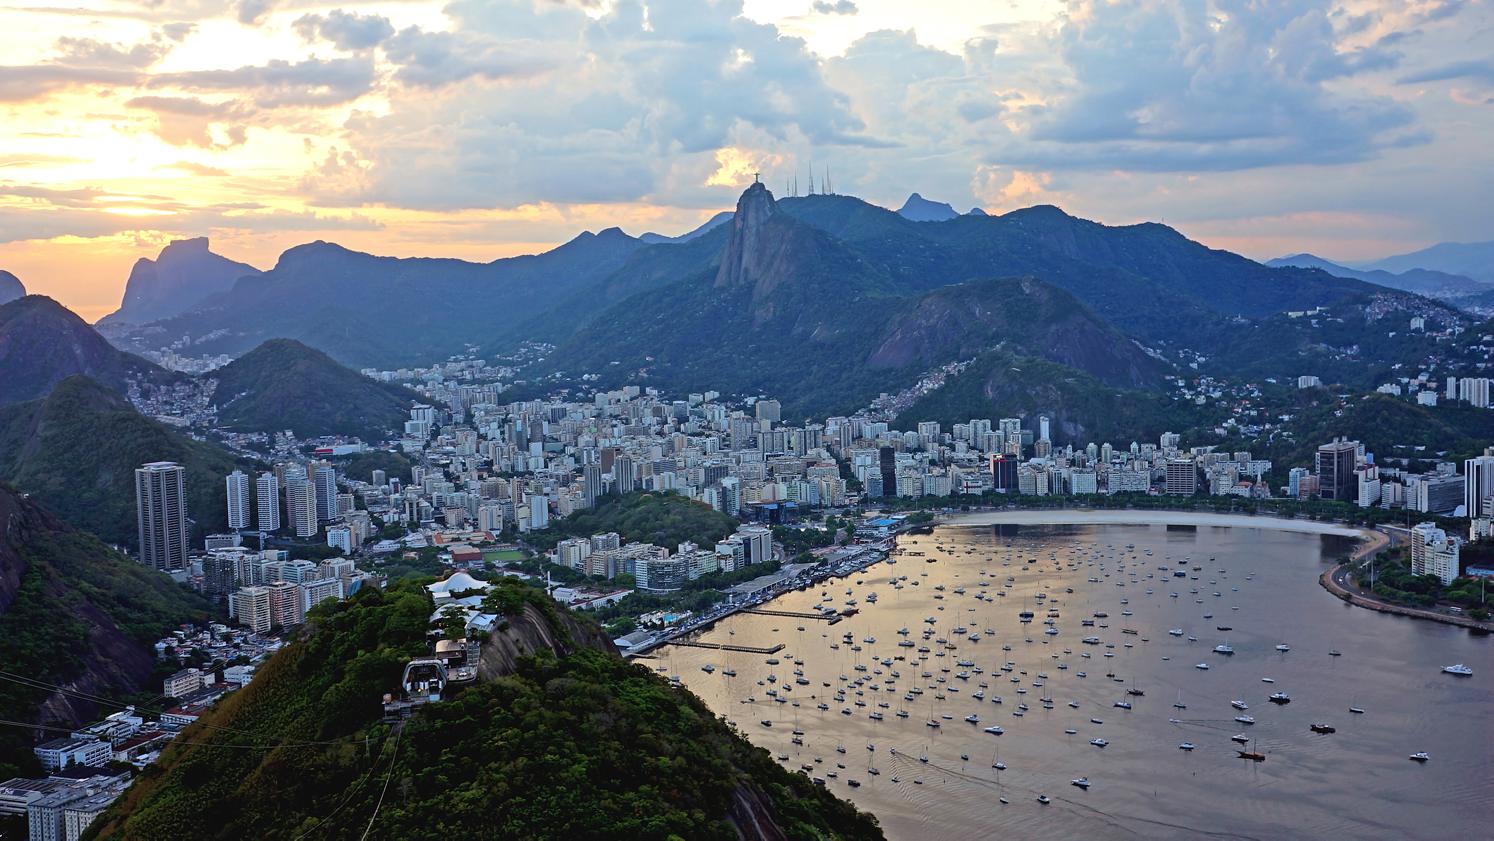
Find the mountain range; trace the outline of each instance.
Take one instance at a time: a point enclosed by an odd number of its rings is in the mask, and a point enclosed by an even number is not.
[[[1467,276],[1422,268],[1409,268],[1397,271],[1382,269],[1357,269],[1335,263],[1308,253],[1302,253],[1268,260],[1265,265],[1276,267],[1290,267],[1318,269],[1336,277],[1356,279],[1393,289],[1398,289],[1452,302],[1471,296],[1494,292],[1494,283],[1482,282]]]
[[[1494,241],[1470,243],[1441,243],[1413,252],[1385,258],[1357,266],[1363,269],[1404,272],[1416,269],[1434,270],[1468,277],[1480,282],[1494,284]]]
[[[1357,372],[1350,385],[1417,352],[1402,340],[1358,346],[1337,334],[1382,318],[1422,315],[1434,323],[1457,323],[1464,316],[1415,292],[1475,287],[1468,281],[1423,272],[1408,276],[1322,270],[1321,264],[1270,266],[1200,244],[1161,224],[1110,227],[1072,216],[1053,206],[1036,206],[996,216],[964,214],[915,194],[898,213],[849,196],[823,194],[777,199],[761,184],[751,186],[733,209],[678,237],[633,237],[615,228],[582,235],[544,254],[486,262],[376,257],[322,241],[292,248],[266,273],[244,276],[184,313],[144,324],[108,324],[103,329],[120,347],[142,350],[185,345],[194,353],[243,354],[272,338],[290,338],[347,366],[394,367],[462,353],[503,354],[530,340],[557,348],[531,372],[531,390],[541,391],[588,375],[595,384],[643,383],[671,388],[714,388],[732,393],[774,393],[791,413],[849,412],[881,393],[910,386],[927,370],[950,362],[1015,357],[1056,365],[1111,389],[1154,391],[1178,364],[1272,376],[1294,375],[1303,364],[1338,365],[1335,375]],[[1330,324],[1290,319],[1286,313],[1332,308]],[[965,394],[1015,395],[986,379]],[[217,402],[233,400],[225,386]]]

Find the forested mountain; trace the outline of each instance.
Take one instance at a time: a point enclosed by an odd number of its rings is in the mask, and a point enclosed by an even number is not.
[[[194,725],[90,829],[89,837],[117,839],[368,838],[431,838],[720,839],[727,841],[881,838],[876,821],[798,774],[791,774],[721,721],[696,697],[616,655],[599,629],[559,608],[542,590],[504,578],[484,602],[506,619],[484,644],[476,681],[419,710],[398,731],[381,721],[380,697],[397,686],[406,658],[426,654],[432,604],[427,592],[407,581],[384,590],[367,586],[351,599],[318,607],[304,637],[276,654],[246,688],[224,700]]]
[[[64,381],[43,399],[0,407],[0,479],[8,481],[75,526],[92,532],[112,543],[133,547],[138,542],[133,471],[145,462],[177,461],[187,469],[188,514],[195,520],[194,536],[226,529],[224,477],[242,463],[218,445],[194,440],[136,411],[125,398],[85,376],[74,376]]]
[[[235,430],[271,432],[290,429],[300,438],[339,434],[355,435],[372,442],[379,441],[401,428],[411,405],[424,399],[420,395],[401,386],[377,382],[341,365],[323,353],[292,339],[273,339],[207,376],[217,381],[213,397],[221,426]]]
[[[7,672],[22,674],[36,683],[62,687],[63,691],[0,681],[0,718],[71,728],[117,709],[92,702],[88,696],[118,698],[138,692],[155,670],[154,641],[184,622],[203,622],[208,616],[206,600],[193,591],[109,548],[93,535],[73,528],[13,487],[0,482],[0,661]],[[5,727],[0,730],[0,779],[35,770],[35,759],[30,750],[35,732]]]
[[[607,308],[559,347],[549,364],[556,372],[597,371],[615,380],[627,377],[682,390],[708,388],[781,395],[789,412],[807,414],[851,409],[938,364],[976,356],[999,345],[1076,366],[1110,383],[1141,387],[1156,386],[1165,367],[1062,290],[1032,278],[991,280],[921,289],[828,231],[785,209],[793,200],[778,203],[760,183],[743,194],[730,227],[730,236],[715,267],[697,264],[694,275],[668,285],[644,290]]]
[[[50,298],[32,294],[0,306],[0,406],[45,397],[59,383],[70,376],[83,374],[122,393],[130,380],[151,381],[170,379],[172,375],[144,359],[118,350],[79,317]]]

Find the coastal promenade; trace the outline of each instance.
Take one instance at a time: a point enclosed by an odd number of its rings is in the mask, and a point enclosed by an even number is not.
[[[1378,553],[1391,543],[1391,537],[1379,531],[1373,533],[1377,539],[1363,545],[1352,555],[1349,561],[1336,565],[1319,576],[1319,584],[1333,595],[1351,604],[1379,612],[1444,623],[1484,632],[1494,632],[1494,623],[1478,621],[1467,616],[1394,604],[1381,600],[1359,587],[1352,578],[1352,568],[1366,558]]]

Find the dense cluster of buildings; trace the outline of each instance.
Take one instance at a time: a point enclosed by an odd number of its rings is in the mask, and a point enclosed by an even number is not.
[[[718,572],[733,572],[771,559],[773,555],[772,532],[767,526],[749,524],[740,526],[737,532],[716,543],[714,547],[701,547],[691,542],[680,543],[672,555],[667,548],[648,543],[623,543],[616,532],[561,540],[549,558],[556,564],[573,569],[595,578],[613,579],[620,575],[632,575],[639,590],[657,593],[671,592],[683,588],[687,582]]]

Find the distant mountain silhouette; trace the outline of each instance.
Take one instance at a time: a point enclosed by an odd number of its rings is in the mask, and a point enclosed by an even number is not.
[[[1418,251],[1386,258],[1358,266],[1363,269],[1403,272],[1418,268],[1465,276],[1481,282],[1494,284],[1494,241],[1468,243],[1441,243]]]
[[[1301,253],[1267,261],[1265,265],[1275,267],[1293,267],[1318,269],[1334,276],[1361,280],[1390,288],[1398,289],[1450,301],[1466,296],[1494,291],[1494,285],[1481,283],[1468,277],[1424,269],[1410,269],[1399,272],[1353,269],[1307,253]]]
[[[896,213],[914,222],[941,222],[953,219],[960,215],[947,203],[930,201],[914,191],[908,198],[903,205]]]
[[[638,237],[639,241],[648,244],[664,244],[689,242],[707,233],[730,220],[733,216],[733,211],[721,211],[713,216],[699,227],[678,236],[672,237],[651,232],[642,234]]]
[[[14,274],[4,270],[0,270],[0,306],[27,295],[24,285]]]
[[[259,270],[249,265],[230,260],[210,251],[208,238],[201,237],[170,242],[154,260],[143,258],[136,262],[128,279],[120,308],[100,321],[98,326],[105,327],[117,324],[141,324],[166,318],[188,311],[203,301],[230,290],[239,279],[260,274]]]

